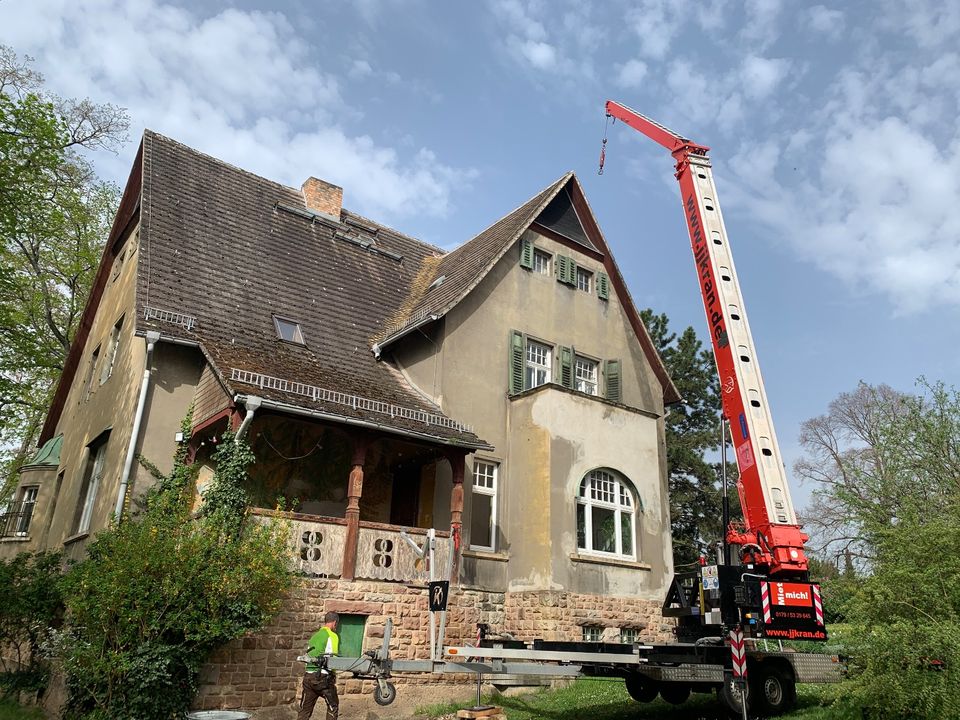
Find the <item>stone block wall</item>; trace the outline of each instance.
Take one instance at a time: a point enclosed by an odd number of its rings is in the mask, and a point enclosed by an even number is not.
[[[290,593],[280,613],[265,630],[235,641],[217,652],[201,673],[200,688],[194,704],[197,709],[254,709],[297,704],[303,667],[297,660],[327,611],[367,616],[363,645],[364,650],[381,646],[387,617],[394,621],[390,655],[396,659],[425,659],[429,657],[429,613],[426,587],[375,581],[348,581],[324,579],[302,579]],[[552,591],[508,593],[459,588],[450,594],[445,645],[457,645],[475,642],[477,623],[487,623],[493,631],[507,631],[519,639],[581,640],[583,625],[605,626],[604,640],[617,642],[621,627],[637,628],[643,641],[669,641],[672,627],[660,617],[659,602]],[[427,674],[394,678],[397,685],[471,682],[472,676],[432,676]],[[345,672],[340,672],[337,686],[341,694],[371,693],[373,682],[353,679]]]

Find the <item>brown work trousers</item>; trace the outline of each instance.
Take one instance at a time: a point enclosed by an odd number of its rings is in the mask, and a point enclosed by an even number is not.
[[[324,674],[318,671],[314,673],[305,673],[302,682],[302,697],[297,720],[310,720],[313,711],[318,699],[322,697],[327,707],[326,720],[337,720],[339,713],[339,701],[334,673]]]

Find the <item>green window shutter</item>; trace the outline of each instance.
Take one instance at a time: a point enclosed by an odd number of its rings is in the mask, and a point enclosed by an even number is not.
[[[555,272],[558,282],[565,282],[567,260],[566,256],[560,255],[555,255]]]
[[[577,280],[577,264],[574,258],[570,258],[568,268],[568,284],[576,286]]]
[[[560,347],[560,381],[562,386],[568,388],[573,388],[573,352],[571,347]]]
[[[621,364],[620,360],[605,360],[605,395],[606,399],[616,402],[622,402],[621,371]]]
[[[520,266],[526,269],[532,269],[533,267],[534,248],[533,243],[526,239],[521,239],[520,246]]]
[[[608,300],[609,296],[609,276],[603,271],[597,273],[596,285],[598,297],[603,300]]]
[[[524,338],[523,334],[517,331],[512,331],[511,336],[509,367],[509,394],[516,394],[523,391],[524,369]]]

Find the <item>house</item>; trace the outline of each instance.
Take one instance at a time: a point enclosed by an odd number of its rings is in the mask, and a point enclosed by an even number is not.
[[[78,558],[90,537],[149,487],[153,477],[135,461],[138,454],[168,470],[182,420],[192,407],[191,452],[201,466],[198,493],[211,476],[210,451],[228,427],[248,439],[257,457],[248,486],[253,515],[287,517],[292,525],[291,552],[303,579],[271,629],[226,648],[209,668],[198,706],[256,708],[292,701],[299,667],[294,658],[322,612],[334,608],[343,618],[343,655],[379,642],[387,616],[394,618],[397,644],[410,656],[427,652],[425,572],[400,531],[422,543],[431,527],[437,533],[438,563],[454,580],[447,640],[472,639],[478,621],[520,635],[549,639],[634,641],[664,636],[659,606],[673,573],[664,438],[665,406],[680,400],[635,307],[576,177],[568,173],[450,253],[342,208],[342,188],[311,177],[298,190],[261,178],[147,130],[138,151],[86,310],[44,426],[38,455],[23,469],[0,552],[56,547]]]

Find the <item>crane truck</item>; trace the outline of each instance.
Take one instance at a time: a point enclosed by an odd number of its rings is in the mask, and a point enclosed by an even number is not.
[[[797,682],[837,682],[844,674],[839,655],[783,651],[782,640],[827,641],[820,587],[810,580],[804,545],[808,538],[797,521],[712,174],[708,150],[619,102],[607,101],[606,114],[654,140],[672,154],[720,385],[723,414],[729,427],[738,470],[737,488],[743,515],[743,523],[731,523],[724,505],[725,538],[715,563],[702,559],[699,570],[675,574],[662,607],[663,616],[676,619],[676,642],[658,645],[494,639],[481,628],[476,646],[445,648],[446,660],[434,657],[427,661],[391,660],[389,656],[389,623],[382,647],[361,659],[331,658],[331,668],[350,670],[357,676],[377,680],[373,695],[382,705],[391,702],[396,691],[388,680],[392,672],[472,673],[492,679],[501,675],[582,676],[623,678],[630,696],[644,703],[659,697],[675,705],[684,702],[692,692],[716,692],[723,703],[735,714],[774,715],[787,711],[795,703]]]

